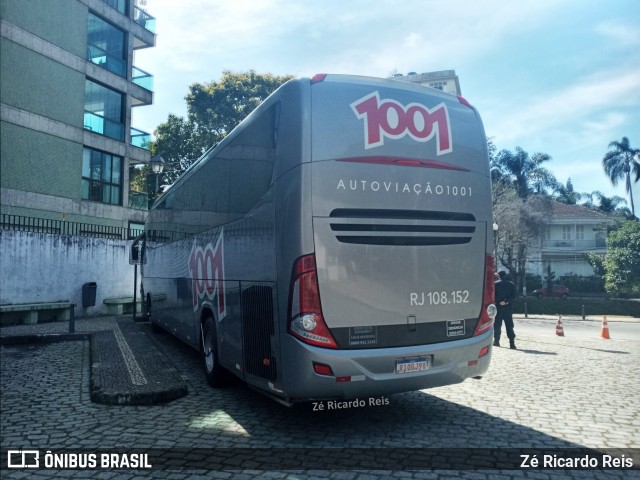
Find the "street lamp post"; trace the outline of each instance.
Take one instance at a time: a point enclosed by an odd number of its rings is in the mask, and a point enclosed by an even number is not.
[[[498,269],[497,259],[498,259],[497,253],[498,255],[498,233],[499,227],[498,225],[495,221],[493,224],[494,247],[494,266],[496,273]]]
[[[164,159],[159,155],[152,156],[150,161],[151,165],[152,171],[155,175],[155,186],[154,195],[158,194],[159,188],[159,178],[164,169],[165,163]]]

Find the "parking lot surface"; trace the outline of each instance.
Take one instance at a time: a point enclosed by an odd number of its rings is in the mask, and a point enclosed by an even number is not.
[[[516,478],[640,478],[639,469],[587,469],[511,468],[523,452],[533,455],[549,452],[562,460],[575,448],[631,459],[635,468],[640,462],[640,339],[611,336],[611,340],[530,333],[518,337],[518,350],[494,347],[491,368],[482,380],[468,380],[462,384],[365,401],[366,406],[318,409],[313,403],[288,409],[238,383],[223,389],[212,389],[206,384],[197,353],[165,334],[153,334],[148,323],[137,326],[166,358],[187,385],[188,395],[160,405],[105,405],[91,401],[91,342],[89,338],[51,343],[4,344],[1,348],[1,441],[4,456],[5,449],[40,449],[51,452],[148,451],[153,469],[3,469],[2,478],[240,478],[310,479],[447,478],[489,479]],[[113,328],[114,319],[78,320],[78,331]],[[505,457],[502,468],[482,468],[482,457],[496,458]],[[4,327],[1,334],[22,334],[21,327]],[[44,324],[40,330],[56,328]],[[223,470],[215,461],[222,458]]]

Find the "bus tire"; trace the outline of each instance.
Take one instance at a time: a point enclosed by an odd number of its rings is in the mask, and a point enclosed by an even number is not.
[[[224,386],[225,382],[225,373],[218,360],[218,353],[216,330],[214,321],[211,316],[207,316],[201,324],[201,347],[203,364],[207,381],[210,386],[217,388]]]

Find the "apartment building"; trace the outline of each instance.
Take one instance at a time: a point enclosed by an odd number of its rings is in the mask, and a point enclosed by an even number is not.
[[[394,74],[392,78],[396,80],[411,82],[427,86],[455,95],[461,95],[461,92],[459,79],[454,70],[446,70],[442,71],[426,72],[424,73],[410,72],[405,75],[401,74]]]
[[[0,202],[3,223],[18,221],[32,223],[37,219],[95,224],[116,228],[137,229],[143,224],[147,207],[146,193],[130,191],[129,172],[131,166],[150,162],[150,134],[138,130],[131,123],[131,110],[153,103],[153,76],[135,67],[135,56],[144,49],[155,46],[155,19],[134,0],[1,0],[0,129]]]

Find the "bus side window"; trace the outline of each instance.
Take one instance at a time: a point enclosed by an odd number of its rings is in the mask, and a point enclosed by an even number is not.
[[[275,159],[276,145],[276,126],[278,118],[279,104],[275,104],[250,125],[220,154],[231,161],[231,167],[229,173],[228,210],[230,214],[230,221],[240,217],[256,206],[260,200],[268,190],[271,183]]]

